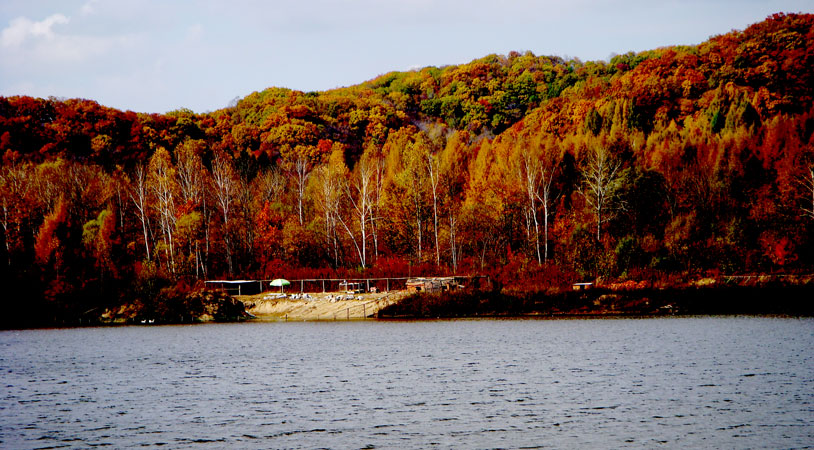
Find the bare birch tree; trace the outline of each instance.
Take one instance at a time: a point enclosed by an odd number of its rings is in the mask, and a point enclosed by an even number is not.
[[[124,218],[126,205],[127,201],[124,196],[124,193],[127,189],[128,179],[121,166],[117,165],[112,175],[112,179],[113,187],[115,190],[116,203],[119,220],[119,228],[124,230]]]
[[[171,273],[175,274],[174,244],[173,237],[176,221],[176,210],[175,193],[177,188],[175,168],[166,149],[160,148],[153,154],[148,167],[147,184],[156,201],[155,207],[159,218],[159,225],[162,232],[168,269]]]
[[[540,156],[540,188],[537,195],[543,209],[543,224],[544,234],[543,238],[544,254],[543,262],[548,262],[549,256],[549,226],[550,210],[551,206],[555,200],[553,196],[553,183],[555,175],[559,167],[563,157],[563,153],[560,147],[555,143],[551,141],[547,143],[542,141],[536,144],[541,151]]]
[[[366,251],[367,243],[367,224],[370,218],[373,189],[372,185],[374,168],[371,163],[370,159],[363,157],[358,163],[355,171],[352,177],[352,182],[345,185],[346,196],[354,210],[357,218],[360,234],[360,245],[356,245],[359,255],[360,263],[363,268],[367,265],[367,255]]]
[[[314,186],[313,197],[316,208],[323,214],[325,239],[332,250],[334,260],[334,264],[337,268],[339,264],[339,246],[338,237],[336,232],[337,218],[342,193],[339,188],[339,183],[336,176],[332,171],[330,165],[326,164],[318,167],[314,170],[311,180]]]
[[[7,258],[7,263],[10,268],[12,265],[9,230],[10,220],[10,210],[13,206],[13,195],[11,183],[11,175],[4,169],[1,173],[0,171],[0,201],[2,209],[2,220],[3,234]]]
[[[448,227],[448,234],[450,258],[450,263],[454,273],[457,273],[458,266],[463,248],[458,241],[459,224],[462,213],[461,199],[466,185],[469,159],[466,146],[465,135],[456,132],[446,142],[444,147],[437,155],[439,163],[438,170],[441,188],[440,202],[442,211],[446,207]]]
[[[262,196],[263,202],[267,202],[272,203],[281,201],[286,185],[285,177],[278,167],[275,166],[265,171],[257,178],[259,185],[259,191]]]
[[[805,201],[803,206],[801,208],[803,212],[803,216],[814,219],[814,164],[810,164],[806,169],[803,175],[799,178],[799,182],[804,190],[804,197]]]
[[[2,208],[2,225],[4,232],[4,240],[8,261],[8,266],[12,266],[12,254],[14,243],[19,242],[23,232],[22,221],[24,213],[27,209],[23,203],[23,199],[27,196],[32,187],[30,166],[19,166],[14,162],[0,167],[0,201]]]
[[[384,192],[384,183],[385,163],[383,158],[377,156],[372,160],[373,168],[373,184],[370,220],[371,224],[371,232],[373,240],[374,252],[374,256],[378,261],[379,253],[379,222],[381,218],[381,203]]]
[[[416,142],[407,148],[404,153],[403,169],[398,176],[400,182],[407,192],[413,204],[414,219],[415,219],[417,239],[417,256],[420,263],[423,259],[423,224],[427,179],[426,162],[423,155],[426,150],[422,147],[426,144],[421,140],[416,138]]]
[[[521,140],[518,158],[516,165],[516,174],[522,186],[526,202],[527,217],[533,225],[534,233],[535,250],[538,264],[542,264],[542,257],[540,247],[540,242],[539,223],[537,215],[537,202],[540,197],[540,191],[542,183],[542,176],[543,172],[539,152],[537,147],[531,147]]]
[[[201,184],[203,191],[201,197],[201,207],[204,229],[204,253],[200,263],[203,276],[207,277],[210,258],[211,236],[211,219],[215,209],[210,205],[214,203],[210,197],[214,183],[208,170],[204,170],[201,176]]]
[[[202,141],[187,140],[176,148],[177,172],[180,198],[183,203],[196,207],[200,205],[203,219],[200,223],[204,226],[205,248],[206,261],[208,260],[209,236],[209,213],[204,193],[206,171],[199,153],[204,145]],[[193,256],[196,278],[200,276],[200,272],[207,273],[205,260],[199,247],[199,239],[190,239],[190,252]]]
[[[433,202],[433,217],[436,259],[436,266],[440,266],[440,251],[438,227],[438,190],[440,175],[439,162],[438,157],[430,152],[427,152],[426,157],[426,166],[429,184],[431,190]]]
[[[540,168],[541,182],[541,189],[538,194],[538,199],[540,200],[543,207],[544,235],[544,262],[548,262],[549,256],[549,227],[550,207],[552,203],[552,182],[559,163],[559,159],[554,160],[546,158]]]
[[[303,212],[303,204],[305,188],[307,179],[310,174],[310,163],[304,155],[298,155],[295,165],[297,176],[298,208],[300,225],[303,225],[304,221]]]
[[[215,154],[212,164],[212,173],[215,198],[222,215],[223,223],[223,237],[229,275],[233,274],[232,242],[230,230],[231,209],[237,189],[237,177],[228,156],[220,152]]]
[[[456,240],[457,228],[457,223],[458,221],[456,213],[454,209],[450,207],[449,216],[449,236],[450,252],[451,264],[453,269],[453,273],[457,273],[458,263],[458,249]]]
[[[619,173],[621,163],[613,158],[609,150],[603,146],[593,146],[588,150],[582,171],[583,179],[583,185],[580,190],[594,214],[596,222],[596,233],[597,241],[601,240],[601,225],[611,219],[613,209],[620,180]]]
[[[196,205],[200,203],[203,192],[204,183],[203,178],[205,171],[202,160],[198,153],[199,146],[204,144],[197,141],[187,141],[176,148],[177,171],[180,196],[182,202]]]
[[[151,259],[148,229],[150,226],[149,222],[148,203],[148,191],[146,179],[146,172],[143,165],[138,165],[135,169],[131,186],[130,197],[135,206],[137,215],[142,226],[143,235],[147,260]]]
[[[307,181],[310,176],[313,165],[307,154],[310,148],[303,146],[298,146],[292,151],[287,152],[289,158],[286,164],[288,168],[288,172],[293,179],[297,195],[297,204],[298,216],[300,225],[304,225],[304,210],[305,190],[307,186]]]
[[[357,238],[353,228],[353,224],[350,219],[346,216],[342,207],[342,203],[349,203],[353,205],[354,213],[359,213],[355,210],[359,202],[353,199],[355,188],[350,187],[347,177],[347,170],[342,163],[341,169],[332,172],[338,189],[344,194],[340,197],[346,201],[337,203],[333,216],[338,223],[342,226],[352,243],[357,254],[360,264],[365,265],[364,242],[360,243],[361,237]]]
[[[526,202],[527,215],[529,222],[529,231],[533,225],[535,252],[539,265],[549,260],[549,224],[550,208],[552,201],[552,187],[555,174],[561,159],[560,149],[553,145],[547,145],[544,141],[536,140],[531,143],[525,140],[521,140],[516,154],[515,171],[521,185]],[[539,211],[542,206],[543,237],[541,245]]]

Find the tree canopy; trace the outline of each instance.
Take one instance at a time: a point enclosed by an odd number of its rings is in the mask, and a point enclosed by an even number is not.
[[[114,110],[85,99],[0,97],[0,184],[3,278],[8,283],[36,286],[38,297],[53,308],[79,309],[116,300],[113,287],[129,283],[135,293],[156,279],[192,281],[212,277],[315,276],[364,272],[381,275],[411,273],[488,273],[516,284],[542,288],[568,280],[684,274],[810,271],[814,266],[814,15],[776,14],[748,28],[713,37],[700,45],[667,47],[591,62],[525,53],[486,56],[466,64],[384,74],[359,85],[322,92],[300,92],[276,87],[253,93],[229,107],[202,115],[183,109],[161,115]]]

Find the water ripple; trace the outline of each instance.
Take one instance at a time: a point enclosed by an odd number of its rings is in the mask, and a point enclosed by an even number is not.
[[[138,448],[429,448],[681,448],[805,448],[814,442],[814,320],[745,318],[681,318],[677,319],[528,321],[524,320],[256,324],[9,331],[0,332],[2,391],[0,395],[0,446],[4,448]]]

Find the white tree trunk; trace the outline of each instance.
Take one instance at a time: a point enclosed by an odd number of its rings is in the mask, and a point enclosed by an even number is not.
[[[436,257],[436,266],[440,266],[440,249],[438,235],[438,205],[437,192],[439,181],[439,170],[437,166],[437,160],[431,153],[427,153],[427,164],[428,174],[430,178],[430,186],[432,191],[433,201],[433,218],[435,243]]]
[[[147,260],[151,260],[149,241],[148,228],[149,228],[147,210],[147,197],[146,174],[142,165],[136,167],[133,189],[134,191],[130,193],[131,199],[135,205],[138,217],[142,225]]]
[[[584,184],[582,191],[583,195],[593,211],[596,218],[596,239],[601,241],[601,224],[610,218],[607,212],[614,199],[618,180],[618,170],[621,164],[611,158],[610,151],[603,147],[596,147],[589,151],[583,172]]]

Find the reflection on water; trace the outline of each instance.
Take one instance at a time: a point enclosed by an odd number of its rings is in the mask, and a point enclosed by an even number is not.
[[[814,444],[814,320],[763,318],[680,318],[672,319],[566,320],[479,320],[407,322],[277,323],[0,331],[0,448],[150,447],[185,448],[515,448],[798,448]]]

